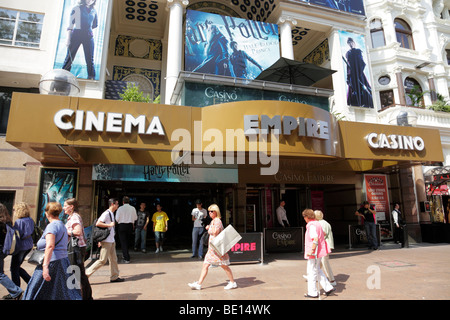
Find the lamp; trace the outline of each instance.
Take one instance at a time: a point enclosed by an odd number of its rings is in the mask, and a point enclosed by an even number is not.
[[[53,69],[42,76],[39,85],[39,90],[41,94],[50,95],[73,96],[77,96],[80,92],[79,85],[77,79],[73,74],[66,70],[62,69]]]

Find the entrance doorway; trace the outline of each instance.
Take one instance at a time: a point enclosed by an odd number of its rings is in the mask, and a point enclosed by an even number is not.
[[[225,219],[229,218],[226,214],[232,206],[232,185],[218,184],[194,183],[136,182],[130,182],[112,181],[104,182],[98,181],[95,188],[96,210],[97,218],[108,206],[108,198],[117,198],[121,206],[123,196],[128,196],[130,199],[130,204],[138,210],[141,202],[145,202],[147,211],[150,213],[150,218],[156,211],[156,204],[161,204],[162,211],[166,212],[169,218],[168,225],[168,230],[165,236],[164,245],[165,250],[191,249],[192,239],[192,229],[193,225],[191,213],[192,209],[196,207],[195,203],[196,199],[200,199],[203,204],[203,208],[207,209],[209,205],[216,203],[221,210],[222,216],[222,222],[226,223]],[[152,223],[150,220],[147,235],[147,247],[151,250],[154,246],[154,234],[152,231]]]

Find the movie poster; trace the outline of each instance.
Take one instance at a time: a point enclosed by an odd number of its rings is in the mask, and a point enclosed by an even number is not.
[[[367,199],[371,206],[375,207],[376,215],[376,222],[380,225],[381,235],[381,239],[387,239],[392,238],[391,215],[389,196],[387,182],[387,176],[382,174],[365,174],[364,177],[365,188]]]
[[[324,6],[336,10],[346,12],[362,15],[365,15],[364,5],[363,4],[363,0],[301,0],[299,1],[317,5]]]
[[[63,208],[66,199],[72,198],[76,198],[77,194],[78,176],[78,169],[50,168],[42,168],[41,171],[39,195],[39,201],[37,210],[38,214],[38,224],[43,230],[48,223],[48,221],[45,215],[45,207],[50,202],[59,202]],[[66,217],[63,210],[59,217],[61,221],[66,222]]]
[[[62,13],[57,49],[53,69],[64,69],[70,72],[80,79],[99,80],[105,31],[109,0],[64,0],[64,5]]]
[[[374,108],[373,102],[368,57],[366,48],[365,39],[363,35],[353,33],[345,31],[339,31],[339,36],[343,62],[344,68],[344,74],[346,82],[347,100],[347,105],[369,108]]]
[[[191,10],[187,10],[186,17],[185,50],[185,71],[203,73],[249,79],[254,79],[265,69],[280,59],[278,28],[276,24],[231,17]]]

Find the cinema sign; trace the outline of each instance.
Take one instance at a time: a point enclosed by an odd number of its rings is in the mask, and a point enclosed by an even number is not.
[[[130,114],[126,114],[111,112],[99,112],[96,114],[92,111],[87,111],[79,110],[75,111],[71,109],[61,109],[54,114],[54,123],[59,129],[67,131],[69,130],[82,131],[93,131],[94,129],[99,132],[118,133],[130,133],[135,126],[139,134],[147,134],[145,135],[157,134],[161,136],[165,135],[164,129],[158,116],[152,117],[147,127],[147,117],[144,115],[139,115],[136,117]],[[74,117],[73,121],[70,120]]]

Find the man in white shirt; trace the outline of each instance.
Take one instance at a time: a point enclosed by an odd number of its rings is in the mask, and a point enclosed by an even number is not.
[[[290,225],[287,218],[286,211],[284,207],[285,205],[285,201],[283,200],[280,201],[280,205],[276,210],[277,220],[279,224],[283,227],[290,227]]]
[[[137,214],[135,208],[129,204],[130,200],[128,196],[123,196],[123,205],[117,209],[116,218],[115,218],[118,224],[118,231],[119,237],[121,244],[123,260],[124,263],[130,263],[129,246],[129,241],[131,238],[134,228],[134,223],[137,219]]]
[[[110,282],[122,282],[125,280],[119,277],[119,270],[117,261],[117,257],[115,247],[115,232],[114,228],[115,224],[113,212],[116,211],[119,206],[118,200],[112,197],[109,201],[109,209],[102,213],[100,217],[97,221],[96,226],[103,228],[110,228],[110,233],[108,237],[99,243],[99,246],[101,246],[100,255],[99,259],[86,270],[87,277],[89,277],[97,270],[104,265],[109,261],[111,275],[110,276]]]

